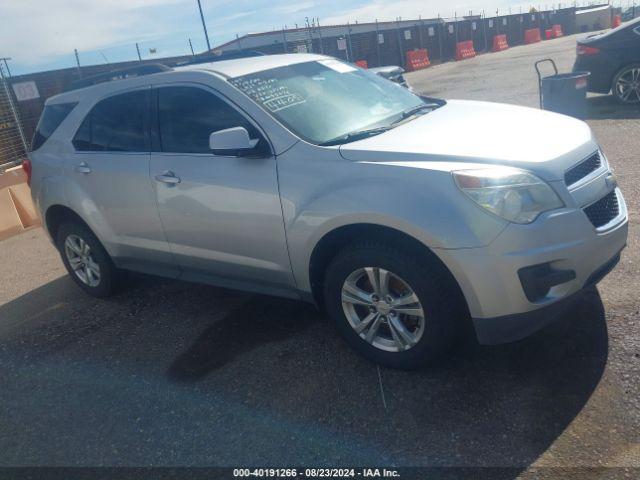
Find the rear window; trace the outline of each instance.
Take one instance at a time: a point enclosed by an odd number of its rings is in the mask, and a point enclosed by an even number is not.
[[[55,131],[78,103],[65,103],[46,106],[40,119],[32,142],[32,151],[38,150]]]

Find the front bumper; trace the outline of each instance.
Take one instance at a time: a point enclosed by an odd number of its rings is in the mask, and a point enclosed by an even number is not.
[[[620,203],[620,215],[604,229],[595,229],[580,206],[576,205],[544,214],[530,225],[509,225],[490,245],[480,248],[436,251],[458,281],[467,302],[478,339],[483,344],[505,343],[523,338],[550,322],[558,312],[563,310],[577,293],[601,280],[617,263],[620,253],[626,245],[628,230],[627,211],[621,193],[617,190]],[[522,272],[544,266],[540,270],[542,289],[530,288],[535,279],[526,279]],[[573,192],[578,197],[580,192]]]
[[[583,291],[595,285],[611,271],[616,266],[620,259],[620,252],[594,272],[582,289],[555,302],[535,310],[522,313],[490,318],[473,318],[474,326],[479,343],[486,345],[494,345],[516,341],[526,337],[556,320],[582,297]]]

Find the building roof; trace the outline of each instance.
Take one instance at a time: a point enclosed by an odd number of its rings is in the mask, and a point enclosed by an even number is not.
[[[591,8],[589,8],[576,10],[576,15],[586,14],[596,12],[607,10],[613,8],[609,5],[601,5]]]
[[[308,39],[313,38],[343,36],[348,32],[352,34],[374,31],[382,31],[399,28],[406,28],[417,25],[431,25],[443,22],[453,22],[479,18],[479,16],[468,16],[455,19],[438,18],[434,19],[414,19],[391,21],[356,23],[329,25],[316,25],[309,27],[292,28],[252,33],[241,36],[214,47],[212,51],[223,51],[233,48],[247,49],[281,42],[286,38],[288,42],[298,39]]]

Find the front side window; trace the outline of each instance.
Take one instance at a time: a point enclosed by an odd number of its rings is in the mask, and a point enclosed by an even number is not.
[[[148,117],[149,90],[141,90],[116,95],[103,100],[96,104],[82,123],[73,140],[73,144],[76,150],[87,151],[136,152],[150,152],[150,147],[147,117]]]
[[[158,90],[158,116],[160,143],[162,152],[179,153],[211,153],[209,146],[209,137],[213,132],[236,127],[243,127],[247,129],[251,138],[261,138],[257,130],[249,121],[233,108],[214,94],[201,88],[184,86],[164,87]],[[261,140],[262,147],[267,145]]]
[[[379,127],[388,127],[403,118],[403,114],[425,105],[425,101],[404,88],[378,76],[334,59],[300,63],[254,73],[229,80],[231,84],[248,96],[296,135],[314,144],[330,144],[356,140],[357,136],[349,134]]]

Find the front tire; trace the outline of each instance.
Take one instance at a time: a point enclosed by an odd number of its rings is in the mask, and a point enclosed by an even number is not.
[[[85,226],[75,222],[62,224],[58,229],[56,243],[64,264],[73,281],[83,290],[90,295],[99,298],[105,298],[110,296],[115,292],[119,273],[108,254],[95,235]]]
[[[464,312],[461,306],[460,297],[454,290],[443,266],[433,260],[401,250],[387,242],[358,242],[342,250],[333,260],[326,271],[324,296],[327,310],[344,339],[357,351],[372,362],[392,368],[413,369],[431,362],[450,349],[455,340]]]
[[[614,96],[619,103],[626,105],[636,105],[640,104],[640,64],[634,64],[625,67],[615,75],[612,85],[612,91]]]

